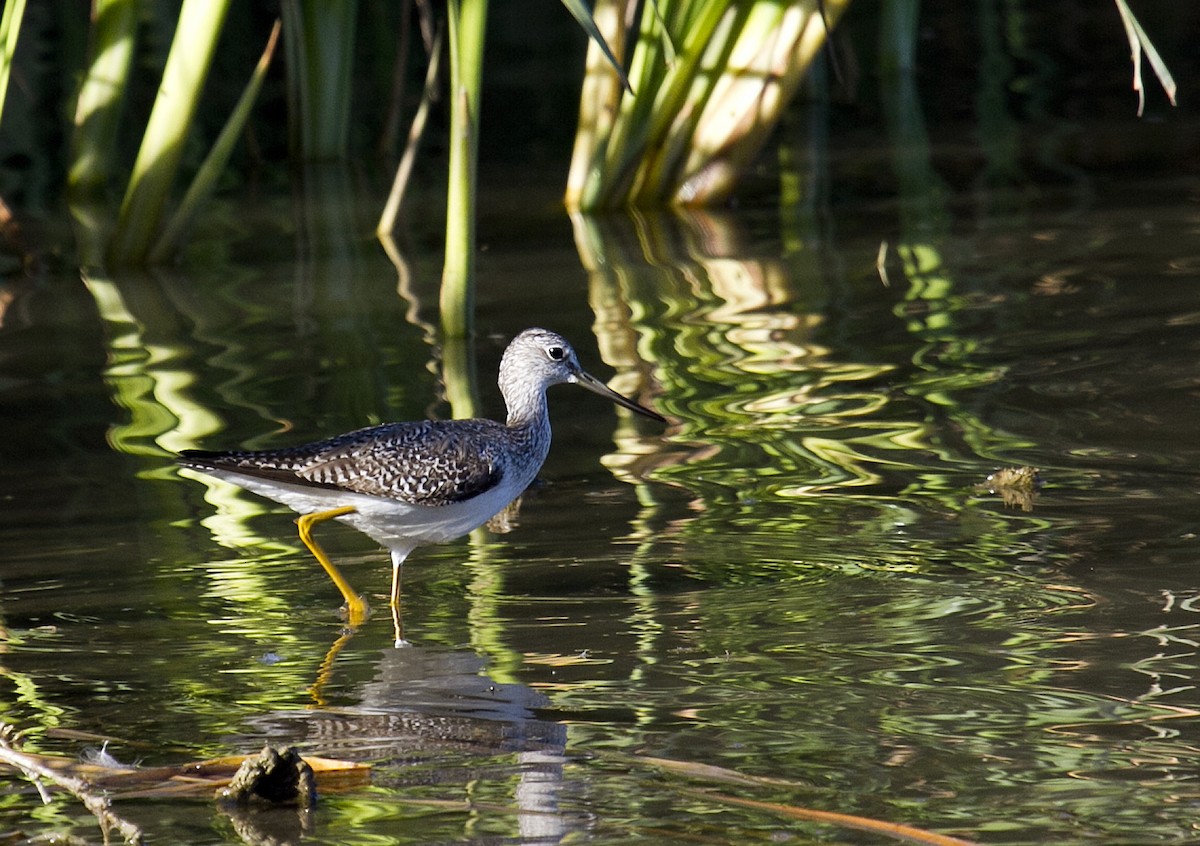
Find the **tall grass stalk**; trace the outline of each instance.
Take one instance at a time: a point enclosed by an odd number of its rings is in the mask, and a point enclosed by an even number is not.
[[[606,33],[610,49],[607,53],[592,44],[587,53],[585,75],[581,91],[579,121],[570,168],[565,204],[570,209],[579,209],[583,204],[583,194],[593,176],[599,180],[599,172],[593,174],[593,158],[612,132],[622,93],[625,88],[611,68],[626,51],[627,29],[625,25],[626,3],[622,0],[597,0],[593,8],[592,18],[599,34]]]
[[[1138,96],[1137,116],[1142,116],[1145,103],[1145,91],[1142,79],[1141,60],[1144,53],[1172,106],[1176,105],[1176,82],[1125,0],[1115,0],[1130,45],[1133,68],[1133,88]]]
[[[593,12],[583,0],[561,0],[564,6],[588,36],[592,44],[596,46],[618,78],[623,88],[629,89],[629,83],[622,66],[615,54],[606,42],[602,33],[594,20]]]
[[[243,93],[209,153],[205,159],[162,235],[157,241],[149,256],[151,262],[161,262],[176,248],[184,233],[198,212],[200,207],[209,198],[245,127],[264,80],[275,51],[282,24],[277,20],[272,30],[265,48]]]
[[[14,57],[20,33],[25,7],[25,0],[11,0],[5,3],[3,13],[0,17],[0,114],[2,114]]]
[[[488,0],[448,0],[448,11],[451,67],[449,163],[445,252],[440,299],[442,331],[448,337],[464,337],[471,333],[473,322],[474,278],[476,239],[475,205],[482,70]]]
[[[376,234],[381,236],[394,232],[396,223],[418,149],[427,121],[430,105],[436,98],[444,31],[439,26],[431,48],[422,98],[411,125],[407,144],[398,166],[389,195],[376,227]]]
[[[715,80],[686,148],[686,159],[666,162],[665,173],[681,172],[671,200],[686,205],[716,203],[732,195],[736,182],[767,141],[784,110],[802,84],[807,69],[827,43],[828,30],[845,9],[850,0],[824,0],[824,15],[817,4],[795,3],[783,6],[767,3],[754,4],[728,54],[721,63],[722,72]],[[650,183],[658,185],[666,180],[657,178]],[[667,199],[660,194],[654,199]]]
[[[351,95],[353,88],[353,61],[358,5],[358,0],[284,0],[282,7],[287,72],[289,136],[293,156],[306,160],[339,159],[345,156],[348,135]]]
[[[598,28],[621,60],[633,40],[629,74],[631,89],[623,91],[595,42],[591,44],[577,139],[565,200],[568,208],[587,210],[628,206],[703,205],[721,202],[729,196],[742,172],[762,147],[803,78],[804,71],[825,43],[827,32],[848,5],[849,0],[664,0],[643,5],[639,21],[628,23],[623,0],[598,0],[594,14]],[[599,92],[600,105],[587,101]]]
[[[108,180],[120,122],[124,94],[128,87],[137,32],[139,3],[135,0],[95,0],[90,38],[89,62],[76,103],[67,186],[71,195],[78,198],[101,189]]]
[[[117,227],[109,251],[109,258],[115,265],[142,264],[157,235],[168,193],[176,175],[183,145],[195,115],[199,99],[230,4],[230,0],[184,0],[159,89],[119,213]]]

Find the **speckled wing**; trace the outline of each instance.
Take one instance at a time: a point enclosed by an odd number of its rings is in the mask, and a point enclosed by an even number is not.
[[[276,481],[392,498],[415,504],[438,506],[471,499],[500,483],[504,472],[505,426],[488,420],[432,421],[389,424],[363,429],[320,442],[279,450],[217,453],[189,450],[180,454],[183,464],[201,470],[215,468]]]

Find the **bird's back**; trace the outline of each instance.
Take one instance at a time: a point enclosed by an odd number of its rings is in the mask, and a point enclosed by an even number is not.
[[[264,480],[385,497],[417,505],[442,506],[471,499],[499,485],[509,474],[526,470],[516,458],[537,459],[527,481],[531,481],[546,454],[532,455],[518,443],[519,435],[504,425],[488,419],[393,423],[366,428],[321,441],[278,450],[214,452],[187,450],[179,455],[184,466],[203,471],[219,470]]]

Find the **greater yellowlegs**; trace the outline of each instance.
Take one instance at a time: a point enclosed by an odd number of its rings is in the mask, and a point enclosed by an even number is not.
[[[419,421],[385,424],[294,447],[261,451],[183,451],[179,458],[181,465],[226,480],[300,512],[299,537],[322,565],[346,600],[351,627],[365,618],[366,606],[311,536],[314,524],[335,518],[351,524],[390,549],[393,567],[391,602],[394,613],[399,604],[401,565],[415,547],[453,540],[482,525],[516,499],[531,484],[547,456],[552,436],[545,391],[551,384],[575,383],[632,411],[664,423],[667,419],[614,391],[582,369],[571,345],[557,333],[537,328],[525,330],[509,344],[500,362],[498,383],[508,411],[505,425],[488,419]]]

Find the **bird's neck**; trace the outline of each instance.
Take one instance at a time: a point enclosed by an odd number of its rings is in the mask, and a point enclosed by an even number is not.
[[[534,474],[548,453],[551,439],[551,428],[549,420],[547,404],[544,392],[522,398],[510,398],[508,405],[507,426],[511,436],[518,446],[518,450],[531,460]]]
[[[549,428],[547,400],[544,389],[515,392],[504,395],[507,409],[507,426],[511,428]]]

